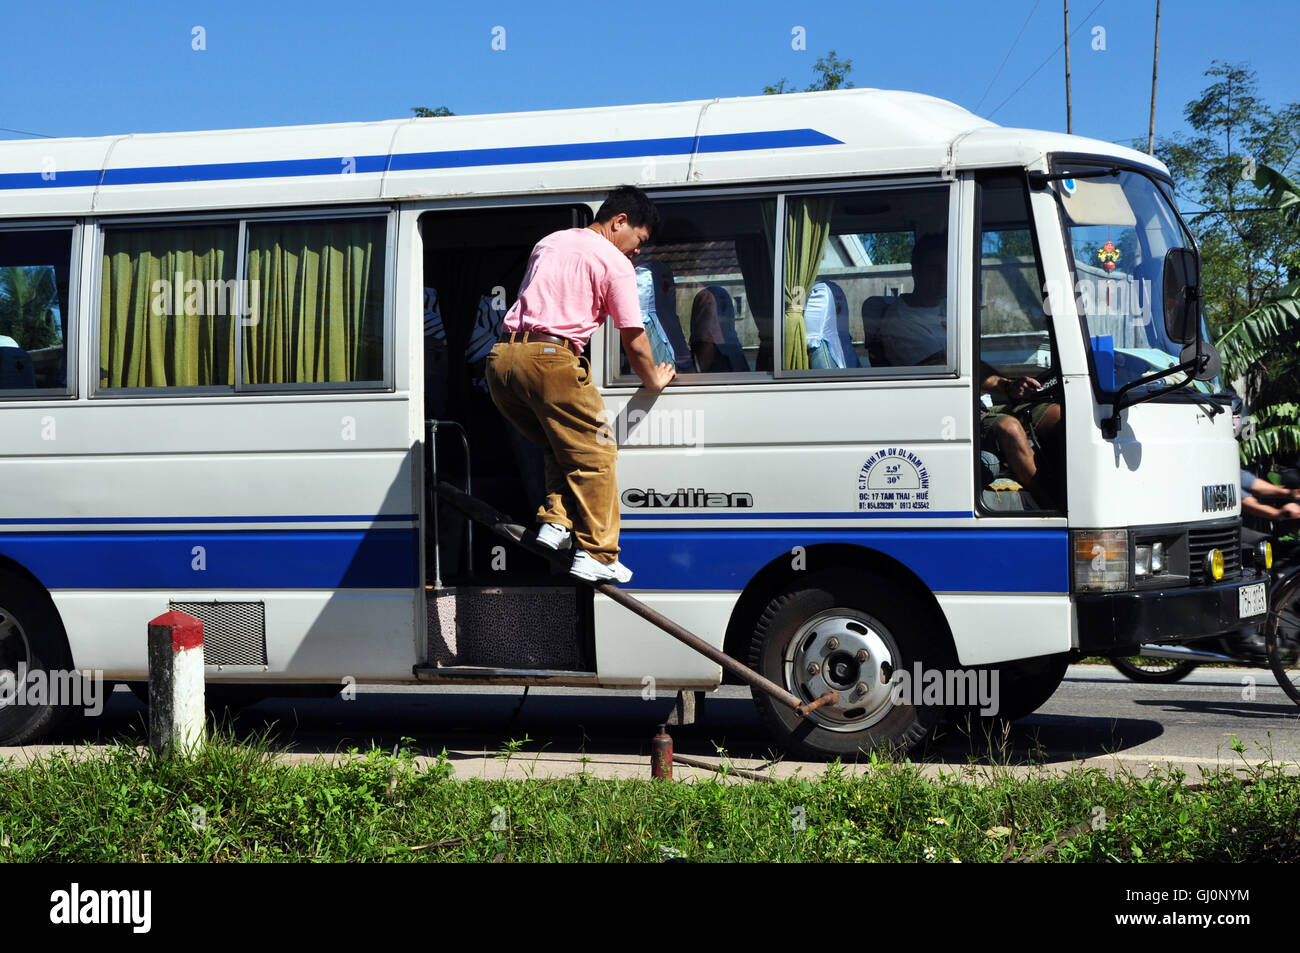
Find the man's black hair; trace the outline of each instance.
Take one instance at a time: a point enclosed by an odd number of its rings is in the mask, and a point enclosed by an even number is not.
[[[635,227],[646,226],[652,234],[657,230],[660,222],[659,212],[653,203],[643,191],[635,186],[625,185],[611,191],[598,210],[595,221],[602,223],[607,222],[620,214],[626,214],[629,225]]]
[[[914,271],[918,269],[922,261],[938,253],[946,254],[948,246],[947,237],[945,233],[928,233],[917,239],[911,253],[911,264]]]

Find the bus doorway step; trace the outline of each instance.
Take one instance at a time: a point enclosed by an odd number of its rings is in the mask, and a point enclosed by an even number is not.
[[[428,631],[427,658],[430,666],[441,668],[464,666],[503,669],[551,670],[594,672],[594,666],[584,659],[578,621],[577,590],[572,587],[487,587],[457,586],[426,590]]]

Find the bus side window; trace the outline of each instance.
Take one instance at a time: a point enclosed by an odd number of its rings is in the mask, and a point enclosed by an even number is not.
[[[380,217],[249,222],[246,272],[254,314],[243,322],[243,364],[240,383],[257,385],[362,382],[382,383],[384,376],[384,289],[386,218]]]
[[[783,368],[788,371],[842,372],[869,375],[875,368],[942,366],[950,365],[947,278],[949,190],[946,186],[787,196],[783,277]]]
[[[674,362],[678,372],[677,384],[689,383],[696,374],[735,374],[772,369],[772,278],[774,197],[659,201],[661,224],[637,259],[638,286],[646,331],[657,360]],[[621,383],[632,377],[625,355],[620,356]]]
[[[71,228],[37,230],[0,230],[0,391],[41,389],[66,393],[68,384],[66,346],[68,331],[68,295],[72,240]]]
[[[238,307],[236,267],[239,229],[235,223],[109,228],[104,230],[99,319],[99,389],[234,387],[234,312]]]

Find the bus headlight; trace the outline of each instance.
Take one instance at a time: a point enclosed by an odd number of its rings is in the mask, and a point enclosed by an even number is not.
[[[1165,566],[1164,541],[1134,544],[1134,573],[1136,579],[1163,573]]]
[[[1073,533],[1074,575],[1076,591],[1106,591],[1121,590],[1129,587],[1129,551],[1127,530],[1097,530],[1093,531],[1077,531]],[[1148,568],[1150,564],[1150,555],[1148,551]]]
[[[1206,576],[1214,581],[1218,581],[1222,580],[1224,573],[1224,559],[1222,551],[1216,548],[1206,553],[1204,560],[1204,568]]]
[[[1259,562],[1265,569],[1271,569],[1273,565],[1273,550],[1271,541],[1267,540],[1262,540],[1257,547],[1257,551]]]
[[[1140,578],[1150,575],[1152,571],[1152,564],[1153,554],[1151,545],[1142,545],[1140,544],[1135,546],[1134,555],[1134,573],[1135,577]]]

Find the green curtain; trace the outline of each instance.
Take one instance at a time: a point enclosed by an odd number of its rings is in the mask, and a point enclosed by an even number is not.
[[[774,253],[776,230],[776,199],[764,199],[759,204],[762,234],[738,237],[735,246],[751,311],[758,330],[759,346],[754,370],[767,371],[773,370],[774,348],[773,293],[774,279]]]
[[[243,381],[250,384],[369,381],[383,380],[383,274],[386,222],[382,219],[249,224],[247,276],[253,311],[243,322]]]
[[[112,388],[212,386],[232,384],[234,340],[230,322],[237,253],[237,228],[228,225],[172,229],[110,230],[105,233],[100,318],[100,387]],[[198,291],[188,282],[199,281]]]
[[[789,197],[786,204],[787,209],[785,234],[783,352],[785,369],[809,369],[804,316],[805,304],[820,269],[829,236],[834,197],[795,198]]]

